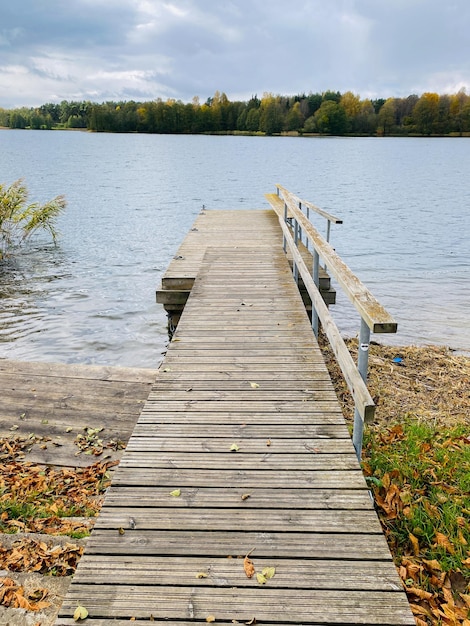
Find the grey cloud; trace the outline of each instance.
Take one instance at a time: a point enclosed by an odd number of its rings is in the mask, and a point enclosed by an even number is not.
[[[44,0],[24,0],[3,7],[0,31],[0,106],[34,105],[55,99],[80,98],[98,100],[115,99],[145,99],[173,97],[188,101],[197,94],[203,100],[216,90],[223,91],[231,98],[245,98],[268,91],[285,94],[333,89],[344,92],[350,90],[364,97],[404,96],[424,90],[438,91],[470,85],[470,3],[466,0],[334,0],[298,0],[287,5],[285,0],[109,0]]]

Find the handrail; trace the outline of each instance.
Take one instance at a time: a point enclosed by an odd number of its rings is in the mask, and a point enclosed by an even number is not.
[[[397,323],[357,277],[353,273],[331,246],[318,232],[311,223],[297,207],[291,195],[287,190],[283,190],[282,195],[284,201],[292,213],[292,217],[301,225],[305,233],[312,242],[314,248],[327,265],[329,271],[340,285],[349,299],[373,333],[395,333],[397,329]]]
[[[276,185],[277,192],[284,202],[284,217],[280,213],[279,208],[275,206],[283,232],[284,251],[287,245],[292,253],[294,278],[298,280],[299,272],[312,302],[312,328],[318,337],[318,322],[321,322],[355,403],[353,442],[358,458],[361,458],[364,423],[372,421],[375,410],[375,405],[366,387],[370,333],[393,333],[397,331],[397,323],[354,274],[329,244],[318,232],[301,210],[301,200],[280,185]],[[319,291],[319,260],[321,256],[329,271],[344,291],[361,316],[361,322],[357,368]],[[313,263],[312,274],[308,269],[298,248],[299,233],[303,231],[313,247]]]
[[[278,194],[286,192],[292,198],[301,205],[303,205],[308,208],[312,210],[332,223],[338,224],[342,224],[343,220],[327,212],[308,201],[303,200],[289,191],[279,184],[274,185],[278,189]]]
[[[290,230],[285,221],[280,221],[281,226],[294,260],[297,265],[305,287],[321,320],[323,329],[329,340],[342,371],[349,389],[355,401],[356,407],[362,419],[367,423],[372,422],[375,411],[375,405],[368,391],[365,383],[360,375],[332,317],[295,243]]]

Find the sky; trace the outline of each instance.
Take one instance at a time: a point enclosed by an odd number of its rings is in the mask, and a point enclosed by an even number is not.
[[[470,94],[470,0],[20,0],[5,0],[0,13],[0,108],[31,107],[65,100],[114,101],[145,101],[171,98],[188,102],[197,96],[203,102],[217,91],[225,93],[230,100],[248,100],[254,95],[269,93],[284,95],[351,91],[362,98],[405,97],[430,91],[449,95],[463,89]]]

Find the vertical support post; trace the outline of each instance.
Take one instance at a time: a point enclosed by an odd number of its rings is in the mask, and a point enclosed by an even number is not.
[[[313,254],[313,279],[315,284],[318,289],[319,287],[319,255],[316,249],[314,249]],[[317,311],[312,301],[312,327],[316,338],[318,339],[319,327],[319,320]]]
[[[296,218],[294,218],[294,243],[298,250],[299,232],[299,226],[298,222]],[[298,269],[297,265],[294,260],[293,263],[293,269],[294,279],[297,284],[298,284]]]
[[[308,205],[307,204],[306,211],[306,216],[309,221],[310,221],[310,209]],[[309,238],[307,234],[306,239],[306,244],[307,251],[309,248]]]
[[[303,234],[302,233],[302,229],[300,225],[299,224],[298,230],[299,228],[299,238],[300,242],[302,242],[302,238]],[[298,207],[299,205],[299,210],[302,211],[302,204],[299,200]]]
[[[327,225],[326,240],[328,244],[330,239],[331,221],[328,218],[327,223]],[[325,273],[327,270],[327,268],[326,261],[324,267]]]
[[[361,324],[358,348],[358,370],[365,383],[367,382],[368,361],[370,341],[370,330],[365,321],[361,318]],[[359,461],[361,461],[363,435],[364,423],[356,407],[354,417],[353,440],[353,444]]]
[[[286,237],[287,236],[283,235],[283,247],[284,253],[287,253],[287,244]],[[287,203],[284,203],[284,221],[287,225]],[[279,189],[278,192],[279,194]]]

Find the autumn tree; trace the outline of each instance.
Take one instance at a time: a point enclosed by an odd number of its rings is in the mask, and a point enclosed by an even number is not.
[[[340,135],[345,135],[347,128],[347,120],[346,113],[343,107],[332,99],[330,100],[325,100],[313,116],[316,128],[321,134]]]
[[[439,95],[436,93],[431,93],[427,92],[420,97],[413,109],[413,117],[416,125],[417,131],[425,135],[429,135],[435,131],[439,116]]]

